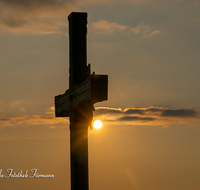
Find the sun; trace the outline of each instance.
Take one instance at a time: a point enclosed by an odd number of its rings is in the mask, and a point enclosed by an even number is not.
[[[102,126],[103,125],[101,121],[99,120],[95,120],[93,123],[94,128],[96,129],[100,129]]]

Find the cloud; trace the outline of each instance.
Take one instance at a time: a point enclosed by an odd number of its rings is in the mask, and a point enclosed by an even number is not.
[[[131,29],[130,31],[135,32],[133,33],[138,34],[142,32],[146,32],[150,31],[150,30],[149,26],[145,25],[143,25],[145,24],[141,21],[139,25],[136,27]]]
[[[123,122],[123,124],[127,124],[131,125],[148,123],[149,124],[158,125],[169,124],[186,123],[199,122],[200,120],[200,110],[196,109],[173,109],[162,107],[158,107],[138,108],[127,108],[123,110],[119,108],[120,109],[110,108],[106,108],[100,107],[102,108],[96,108],[96,110],[94,114],[95,118],[101,118],[106,121],[111,122]]]
[[[10,27],[11,28],[18,28],[23,27],[28,23],[26,21],[22,19],[17,19],[19,20],[12,18],[4,18],[3,20],[2,18],[2,23],[6,26]]]
[[[161,115],[161,116],[168,117],[196,117],[198,113],[196,110],[188,109],[179,109],[175,110],[167,109],[169,110],[164,110]]]
[[[160,33],[160,31],[158,30],[153,31],[150,35],[152,35]]]
[[[1,10],[8,15],[13,16],[15,16],[11,14],[15,13],[16,15],[16,17],[21,17],[22,19],[22,16],[31,17],[33,18],[34,16],[39,17],[49,16],[49,15],[57,13],[60,15],[61,14],[57,11],[67,11],[70,6],[69,2],[62,0],[19,0],[0,0],[0,3],[2,8]],[[13,11],[10,13],[6,12],[8,11]]]
[[[55,114],[55,108],[56,107],[52,106],[48,108],[46,108],[46,114],[53,115]]]
[[[110,122],[115,123],[113,122],[121,123],[123,127],[123,125],[141,125],[145,124],[152,125],[178,124],[182,123],[183,124],[196,122],[200,122],[200,109],[173,109],[162,107],[158,107],[136,108],[127,108],[123,110],[120,108],[98,107],[94,113],[94,119],[101,119],[105,122]],[[9,126],[16,126],[25,124],[26,125],[49,125],[53,129],[55,124],[69,124],[69,118],[61,118],[63,117],[56,118],[54,115],[54,109],[55,108],[51,107],[46,110],[49,115],[37,115],[15,114],[0,114],[0,126],[4,127]]]
[[[0,0],[0,12],[1,10],[0,19],[0,27],[1,31],[7,31],[20,34],[50,34],[54,33],[65,34],[67,33],[67,18],[70,12],[80,11],[76,7],[77,5],[91,3],[95,2],[98,3],[103,3],[103,1],[94,0],[90,0],[82,2],[77,0]],[[105,20],[101,20],[93,24],[95,30],[96,30],[100,33],[110,33],[123,31],[129,28],[128,26],[121,25],[115,22],[109,22]],[[148,36],[153,36],[161,32],[158,30],[151,30],[149,26],[141,22],[139,25],[129,30],[135,34],[142,34]],[[128,0],[128,2],[137,2],[140,0]],[[118,3],[119,1],[114,0],[113,3]],[[150,0],[145,0],[143,1],[147,2]],[[104,3],[108,3],[108,1],[104,1]]]
[[[24,108],[20,108],[21,113],[22,112],[25,112],[27,110]]]
[[[125,116],[120,118],[119,117],[118,121],[152,121],[156,119],[154,118],[148,117],[144,117],[130,116]]]
[[[147,25],[146,25],[141,21],[139,25],[129,30],[129,32],[133,32],[135,34],[141,34],[146,37],[152,36],[161,32],[158,30],[152,31],[152,29]]]
[[[46,125],[63,124],[68,124],[69,121],[68,118],[57,118],[53,115],[46,115],[48,116],[40,115],[35,115],[17,114],[8,115],[6,114],[0,114],[0,126],[3,127],[8,126],[12,126],[24,124],[33,125]]]
[[[132,28],[129,26],[127,26],[121,25],[115,22],[109,22],[105,20],[100,20],[100,21],[93,23],[93,26],[96,31],[101,34],[112,34],[116,32],[122,32],[122,31],[126,33],[126,34],[130,33],[129,34],[142,35],[144,37],[149,37],[157,34],[161,32],[158,30],[154,30],[149,27],[151,26],[146,25],[141,21],[139,25],[133,28]]]
[[[16,101],[11,101],[7,103],[5,101],[3,106],[2,104],[2,107],[6,107],[12,109],[13,112],[14,110],[17,111],[17,110],[23,113],[26,112],[26,109],[23,107],[27,107],[29,105],[30,101],[28,100],[14,100]]]
[[[108,0],[110,1],[106,0],[85,0],[84,3],[85,4],[93,3],[104,4],[119,3],[123,2],[120,0]],[[150,2],[154,2],[158,0],[124,0],[123,3],[127,2],[132,3],[139,3]],[[84,2],[80,0],[76,0],[77,3],[82,3]]]
[[[67,26],[67,16],[72,10],[75,11],[77,9],[72,6],[70,1],[58,0],[4,0],[0,0],[0,9],[1,13],[0,18],[0,28],[6,30],[17,33],[32,33],[36,34],[57,33],[63,33],[62,28]]]
[[[144,110],[136,109],[126,109],[124,112],[124,114],[135,114],[144,115],[144,113],[145,115]]]
[[[114,22],[110,23],[104,20],[101,20],[95,23],[94,24],[94,28],[100,32],[103,33],[112,33],[118,31],[122,31],[126,29],[126,26],[124,26]]]
[[[19,7],[27,9],[28,8],[29,10],[33,9],[37,9],[39,7],[43,8],[44,7],[57,7],[64,6],[65,4],[65,2],[61,0],[33,0],[35,1],[29,0],[1,0],[1,2],[7,5],[14,7]]]
[[[28,101],[22,100],[17,100],[9,102],[9,106],[11,107],[15,107],[20,105],[23,104],[28,103]]]
[[[97,107],[99,108],[95,108],[95,112],[94,113],[96,116],[106,114],[121,114],[122,113],[122,109],[120,108],[116,108],[102,107]]]

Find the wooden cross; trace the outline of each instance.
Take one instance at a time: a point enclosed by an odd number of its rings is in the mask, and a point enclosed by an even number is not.
[[[56,117],[70,117],[70,146],[71,168],[71,190],[89,190],[88,167],[88,126],[92,127],[92,121],[94,108],[93,104],[102,101],[107,100],[108,84],[108,75],[96,75],[95,73],[91,74],[90,67],[90,63],[87,67],[86,51],[87,52],[86,44],[87,24],[87,13],[79,12],[72,12],[68,17],[69,25],[70,67],[69,71],[70,75],[69,80],[69,89],[63,94],[55,97],[55,113]]]

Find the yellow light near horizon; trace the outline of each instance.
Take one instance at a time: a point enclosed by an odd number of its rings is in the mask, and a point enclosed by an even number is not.
[[[94,128],[96,129],[100,129],[102,126],[103,125],[101,121],[99,120],[95,120],[93,124]]]

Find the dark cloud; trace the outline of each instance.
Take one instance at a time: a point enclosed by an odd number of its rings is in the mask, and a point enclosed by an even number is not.
[[[146,108],[128,108],[124,110],[112,108],[97,108],[97,114],[94,114],[95,118],[97,116],[102,116],[107,113],[106,117],[102,117],[107,121],[111,121],[111,122],[115,121],[122,122],[130,124],[130,122],[135,125],[136,124],[138,125],[147,122],[158,125],[169,124],[186,123],[195,122],[199,122],[200,120],[200,110],[196,109],[173,109],[162,107],[150,107]]]
[[[162,108],[155,108],[149,107],[151,108],[148,108],[144,111],[154,112],[158,112],[162,111]]]
[[[144,117],[130,116],[125,116],[120,118],[117,120],[122,121],[152,121],[156,119],[154,118],[148,117]]]
[[[0,121],[9,121],[9,119],[7,118],[0,118]]]
[[[10,19],[3,19],[3,23],[9,27],[14,28],[22,27],[26,24],[28,23],[25,21],[25,20],[13,18],[8,18]]]
[[[193,109],[172,109],[160,107],[151,107],[149,108],[143,108],[139,109],[129,108],[125,111],[124,110],[124,114],[131,114],[129,115],[136,114],[144,115],[148,116],[152,114],[159,116],[170,117],[196,117],[198,113],[198,111]]]
[[[66,19],[69,13],[76,10],[71,3],[74,1],[72,0],[66,0],[68,1],[60,0],[0,0],[0,8],[1,12],[0,17],[0,28],[2,28],[14,32],[24,32],[41,34],[42,33],[63,33],[64,27],[66,31],[67,24]]]
[[[124,114],[135,114],[144,115],[144,110],[136,109],[132,109],[131,108],[127,109],[125,112],[124,110]]]
[[[31,10],[34,9],[46,7],[55,7],[53,8],[61,7],[65,5],[65,1],[61,0],[0,0],[0,2],[1,2],[5,5],[12,7],[19,8],[19,7]]]
[[[123,113],[122,110],[118,109],[104,108],[99,108],[97,109],[96,109],[94,113],[95,115],[96,116],[106,114],[119,114]]]
[[[117,115],[121,114],[130,115],[130,116],[136,114],[144,116],[144,115],[148,116],[152,116],[152,115],[160,117],[160,116],[169,117],[169,116],[174,117],[194,117],[198,116],[199,111],[194,109],[173,109],[161,107],[151,107],[147,108],[128,108],[123,111],[124,110],[113,108],[97,108],[95,112],[93,113],[97,116],[98,115],[109,114],[114,115],[118,114]]]
[[[166,109],[168,110],[163,110],[162,114],[161,115],[161,116],[170,117],[196,117],[197,115],[197,111],[190,109],[173,109],[175,110],[171,109]]]

